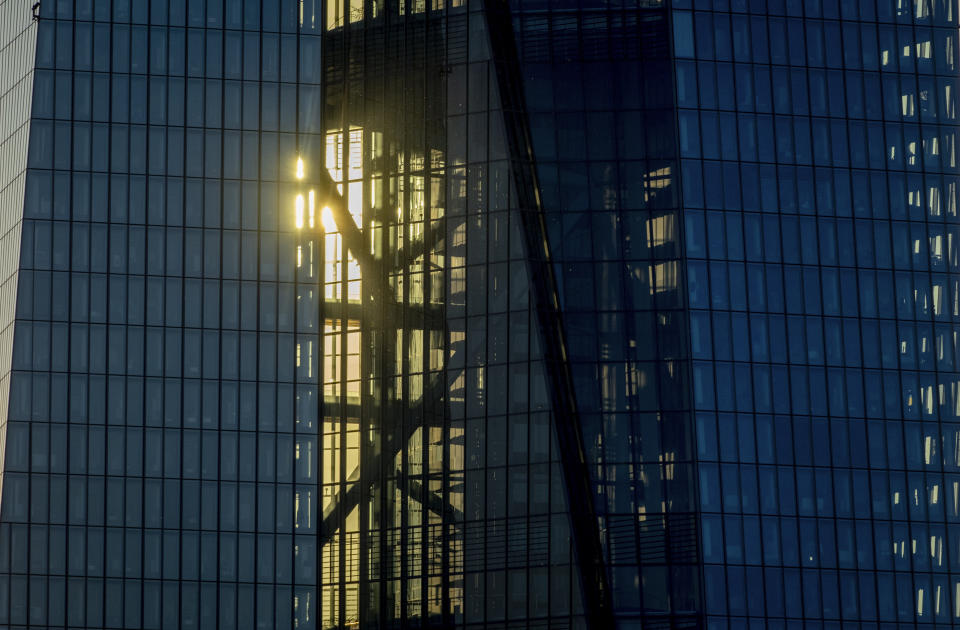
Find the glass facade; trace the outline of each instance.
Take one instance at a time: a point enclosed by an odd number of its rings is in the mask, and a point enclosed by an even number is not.
[[[566,628],[583,620],[560,465],[519,228],[483,14],[478,7],[291,2],[43,3],[37,25],[30,145],[17,147],[26,167],[19,255],[11,265],[19,274],[6,431],[0,538],[0,623],[13,626],[188,628],[321,628],[524,623]]]
[[[187,0],[43,2],[36,20],[27,5],[0,2],[0,626],[92,628],[790,628],[879,628],[960,622],[960,386],[957,161],[958,15],[953,0],[654,0],[550,2],[539,0]]]
[[[587,2],[574,13],[563,3],[512,2],[516,46],[538,179],[576,402],[609,583],[610,605],[618,627],[632,628],[651,623],[682,627],[696,624],[699,598],[696,485],[689,378],[677,155],[673,106],[669,11],[661,2],[623,3]]]
[[[321,574],[321,627],[523,627],[565,628],[582,620],[559,457],[552,435],[551,406],[530,297],[530,287],[492,60],[482,5],[453,4],[328,4],[324,18],[324,148],[304,160],[325,164],[340,195],[340,215],[330,212],[324,237],[325,285],[321,318],[324,322]],[[363,229],[362,241],[351,251],[341,221]]]
[[[19,258],[23,213],[23,200],[30,125],[30,113],[34,68],[33,64],[37,31],[30,12],[16,2],[8,0],[0,3],[0,464],[3,460],[8,429],[7,414],[11,390],[11,374],[17,288],[20,277]],[[0,610],[6,611],[12,606],[6,567],[0,570]],[[3,489],[6,485],[5,467],[0,465],[0,506],[5,502]],[[13,595],[21,597],[26,593],[21,588],[26,581],[20,581]],[[6,536],[0,534],[0,549],[5,546]],[[0,619],[5,624],[4,613],[0,613]],[[5,552],[0,552],[0,557],[6,558]]]
[[[704,610],[715,627],[743,627],[748,622],[778,627],[829,627],[843,621],[955,624],[960,618],[960,538],[958,500],[958,389],[957,158],[957,5],[936,0],[875,0],[857,2],[673,0],[673,23],[683,206],[704,571]]]
[[[36,33],[30,12],[24,12],[13,2],[0,2],[0,211],[0,464],[3,458],[6,412],[9,394],[15,306],[22,214],[22,201],[24,188],[33,76],[33,62]],[[3,465],[0,465],[0,496],[2,492]]]
[[[4,174],[26,157],[25,190],[10,208],[23,209],[19,252],[4,241],[2,258],[18,267],[15,336],[2,369],[11,371],[9,401],[4,408],[6,446],[0,519],[0,625],[7,627],[250,628],[315,627],[318,616],[317,563],[319,324],[317,317],[317,270],[297,265],[292,204],[298,137],[318,131],[319,35],[300,23],[297,2],[117,2],[43,2],[35,23],[25,2],[3,4],[3,31],[23,22],[37,49],[15,42],[3,50],[29,55],[33,102],[15,93],[30,111],[30,148],[17,136],[19,153],[4,160]],[[18,66],[4,56],[3,85],[9,88]],[[4,124],[16,112],[3,102]]]

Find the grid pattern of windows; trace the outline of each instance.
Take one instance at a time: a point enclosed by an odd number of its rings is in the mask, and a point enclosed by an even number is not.
[[[295,255],[318,245],[297,235],[292,212],[297,149],[318,131],[318,35],[310,24],[300,25],[302,1],[87,2],[43,2],[38,26],[26,184],[0,524],[0,624],[112,628],[314,628],[318,618],[317,565],[319,326],[317,306],[318,266]]]
[[[32,93],[33,63],[36,34],[31,14],[16,2],[9,0],[0,3],[0,495],[2,495],[3,456],[8,402],[18,267],[27,148],[29,133],[30,102]],[[6,605],[0,595],[0,608]]]
[[[448,0],[207,0],[44,2],[40,21],[0,0],[0,454],[0,625],[132,628],[579,627],[584,621],[548,375],[541,347],[521,204],[492,51],[482,4]],[[955,624],[960,618],[960,303],[957,137],[958,14],[948,0],[710,0],[557,3],[511,0],[514,34],[569,364],[615,616],[621,626],[672,625],[819,627],[845,621]],[[327,174],[338,194],[324,200]]]
[[[581,621],[578,576],[572,563],[568,516],[530,293],[513,180],[509,171],[496,82],[481,5],[456,2],[345,4],[330,2],[324,34],[324,163],[343,198],[343,205],[369,241],[369,254],[344,251],[344,237],[328,229],[324,242],[325,285],[321,319],[325,322],[321,553],[321,627],[519,627],[564,628]]]
[[[541,196],[548,223],[548,237],[559,286],[562,316],[599,521],[615,616],[625,628],[647,619],[680,625],[695,623],[699,605],[695,489],[690,403],[686,394],[688,365],[677,186],[677,166],[672,109],[668,14],[660,2],[620,8],[592,4],[575,13],[533,2],[512,2]]]
[[[25,183],[17,301],[8,438],[0,529],[0,624],[85,627],[313,627],[519,624],[562,629],[578,622],[581,607],[549,403],[529,296],[529,282],[482,13],[460,4],[328,4],[322,16],[319,2],[44,2],[38,27],[29,157]],[[315,170],[326,167],[371,252],[351,251],[323,206]],[[396,69],[381,64],[385,51],[395,55]]]
[[[842,620],[955,623],[960,617],[957,445],[960,396],[957,337],[960,300],[957,249],[957,4],[938,0],[889,0],[833,3],[816,0],[674,0],[672,13],[692,346],[706,611],[714,628],[743,627],[749,618],[776,628],[804,618],[809,629]]]

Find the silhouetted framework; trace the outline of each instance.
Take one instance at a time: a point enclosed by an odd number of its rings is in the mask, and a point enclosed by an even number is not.
[[[608,630],[955,626],[960,618],[960,15],[955,0],[133,0],[0,2],[0,627],[363,630]]]
[[[457,108],[473,111],[477,105],[452,102],[469,69],[494,67],[483,13],[469,13],[466,6],[440,10],[390,6],[375,19],[349,20],[328,29],[325,42],[324,128],[328,130],[322,147],[313,145],[308,163],[322,163],[335,177],[317,188],[338,193],[327,195],[337,229],[345,223],[344,250],[357,250],[356,280],[361,280],[360,298],[325,300],[323,320],[339,317],[356,322],[362,339],[361,372],[378,390],[363,389],[356,402],[326,395],[322,414],[344,444],[353,430],[362,434],[355,469],[343,469],[322,509],[321,565],[336,564],[322,588],[326,620],[335,625],[390,623],[422,617],[450,627],[473,617],[504,596],[503,569],[520,566],[545,567],[563,562],[563,533],[568,516],[562,504],[550,509],[561,517],[496,514],[501,500],[483,489],[503,478],[508,469],[491,468],[478,483],[472,463],[463,471],[463,455],[493,462],[506,455],[503,445],[474,452],[494,435],[484,409],[501,407],[509,391],[505,383],[485,394],[484,369],[499,370],[506,356],[490,342],[507,334],[507,330],[472,331],[458,313],[473,313],[486,302],[487,286],[471,274],[480,267],[462,267],[485,259],[510,261],[511,273],[499,281],[516,286],[509,310],[522,317],[524,330],[541,327],[527,301],[526,229],[519,217],[536,213],[516,210],[518,194],[503,130],[495,71],[469,89],[491,131],[476,143],[456,134]],[[576,523],[574,538],[595,546],[587,556],[594,572],[588,581],[566,577],[566,592],[604,579],[596,518],[588,517]],[[557,461],[579,458],[580,503],[591,510],[583,448],[558,442]],[[435,472],[425,474],[417,455],[430,431],[446,435],[437,448]],[[574,593],[560,596],[561,605],[534,615],[555,618],[556,628],[567,624],[581,598]],[[533,391],[556,391],[551,376],[564,366],[545,359],[543,377],[524,375]],[[518,336],[511,357],[553,347]],[[440,344],[432,357],[407,344],[419,334]],[[511,413],[532,408],[526,390],[514,390]],[[425,375],[416,402],[409,399],[419,371]],[[345,568],[354,562],[362,577],[352,585]],[[415,295],[416,278],[425,268],[430,281]],[[551,394],[537,399],[537,410],[557,404]],[[358,515],[356,543],[349,542],[352,515]],[[526,414],[521,423],[504,427],[511,433],[529,425]],[[592,522],[594,531],[584,538],[579,528]],[[528,476],[529,462],[510,476]],[[563,441],[580,434],[573,424]],[[592,599],[584,607],[603,612]],[[487,357],[477,362],[477,344]],[[545,297],[534,290],[530,302]],[[537,587],[548,598],[545,581]],[[350,602],[367,602],[355,610]],[[326,449],[321,457],[337,457]],[[363,182],[351,188],[348,179]]]

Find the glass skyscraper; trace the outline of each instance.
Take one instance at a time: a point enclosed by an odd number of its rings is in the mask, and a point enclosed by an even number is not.
[[[299,265],[290,189],[300,136],[319,132],[319,37],[300,23],[298,3],[146,2],[27,2],[8,0],[2,5],[3,235],[3,471],[0,523],[0,625],[7,627],[312,627],[318,620],[319,331],[317,266]]]
[[[936,0],[839,2],[698,2],[673,2],[674,57],[692,379],[691,391],[696,420],[704,613],[718,624],[792,620],[956,624],[960,619],[960,390],[957,179],[958,6]]]
[[[957,214],[958,8],[953,0],[272,0],[45,0],[0,0],[0,628],[547,628],[876,629],[960,625],[960,221]]]

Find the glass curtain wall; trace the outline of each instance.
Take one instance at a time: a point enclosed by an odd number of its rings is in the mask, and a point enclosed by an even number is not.
[[[0,75],[0,175],[0,502],[2,498],[3,453],[9,391],[18,267],[26,161],[33,77],[33,62],[37,33],[31,13],[14,1],[0,2],[0,68],[5,69]],[[0,608],[5,602],[0,595]]]
[[[320,551],[321,627],[517,627],[562,628],[582,623],[578,579],[571,556],[569,523],[544,374],[530,302],[529,281],[484,17],[480,3],[437,2],[328,3],[324,20],[324,143],[310,158],[327,169],[342,199],[343,217],[364,230],[361,252],[345,251],[341,225],[323,224],[324,287],[321,318],[324,327]]]
[[[843,621],[953,624],[960,620],[960,511],[958,507],[958,324],[957,105],[957,4],[935,0],[835,2],[780,0],[674,0],[672,12],[692,346],[706,611],[712,628],[741,627],[748,621],[774,627],[821,627]]]
[[[633,2],[614,7],[606,3],[547,3],[516,0],[510,3],[543,211],[545,216],[580,424],[584,442],[617,627],[632,628],[641,624],[696,625],[700,599],[693,436],[689,395],[689,364],[670,44],[669,12],[662,2]]]
[[[16,315],[0,516],[0,623],[6,626],[146,628],[314,628],[318,621],[319,372],[320,343],[318,243],[303,239],[294,225],[295,163],[300,144],[315,134],[319,145],[319,26],[304,22],[298,2],[89,1],[41,3],[38,24],[29,148],[20,245]],[[7,20],[9,1],[0,16],[4,33],[20,21]],[[11,249],[3,240],[4,270]],[[3,117],[16,114],[2,101]]]

